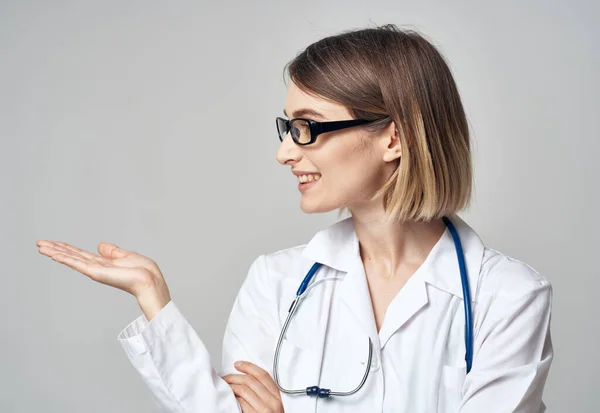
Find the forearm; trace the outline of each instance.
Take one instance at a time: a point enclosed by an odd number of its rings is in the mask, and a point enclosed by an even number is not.
[[[239,412],[239,405],[230,387],[217,373],[213,368],[208,350],[195,331],[178,309],[174,302],[170,301],[149,323],[140,316],[119,334],[119,340],[133,366],[139,373],[153,394],[161,412],[178,413],[202,413],[209,412],[222,413]]]

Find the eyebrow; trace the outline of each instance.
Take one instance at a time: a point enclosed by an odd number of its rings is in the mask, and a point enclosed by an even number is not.
[[[296,118],[297,117],[301,117],[308,116],[320,118],[322,119],[326,119],[324,115],[312,109],[308,108],[302,108],[292,112],[292,117]],[[290,117],[289,116],[284,108],[283,112],[286,117]]]

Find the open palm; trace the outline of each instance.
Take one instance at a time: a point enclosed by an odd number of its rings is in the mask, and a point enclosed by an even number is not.
[[[164,283],[164,278],[157,264],[149,258],[135,252],[123,250],[113,244],[103,242],[98,245],[98,251],[100,255],[83,250],[63,242],[44,240],[39,240],[35,243],[38,247],[38,252],[83,274],[95,281],[123,290],[137,297],[147,288],[160,283]]]

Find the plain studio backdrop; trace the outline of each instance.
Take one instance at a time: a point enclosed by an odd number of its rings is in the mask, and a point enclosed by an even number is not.
[[[552,332],[555,354],[544,396],[549,412],[599,412],[600,313],[598,309],[600,226],[595,215],[600,208],[599,55],[598,3],[590,1],[425,2],[421,1],[168,2],[147,1],[1,1],[0,6],[0,176],[2,188],[0,247],[2,262],[0,353],[0,411],[4,413],[45,412],[154,412],[151,394],[117,342],[118,332],[141,313],[133,296],[91,280],[37,252],[37,239],[61,240],[95,253],[102,240],[145,254],[156,261],[165,275],[172,297],[209,348],[215,364],[220,359],[222,335],[233,301],[251,263],[258,255],[308,242],[314,233],[337,220],[337,212],[308,216],[300,210],[296,179],[274,159],[278,142],[274,118],[282,114],[286,93],[282,66],[310,43],[339,31],[391,23],[421,31],[447,56],[466,108],[474,142],[475,188],[472,206],[462,215],[488,245],[529,264],[552,282],[554,289]]]

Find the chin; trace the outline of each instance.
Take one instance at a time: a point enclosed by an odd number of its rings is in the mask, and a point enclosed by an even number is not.
[[[334,210],[338,208],[337,206],[331,206],[323,205],[322,203],[312,202],[308,200],[303,197],[300,203],[300,208],[304,213],[311,214],[326,213]]]

